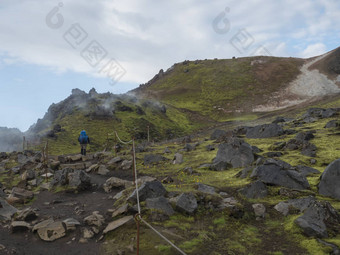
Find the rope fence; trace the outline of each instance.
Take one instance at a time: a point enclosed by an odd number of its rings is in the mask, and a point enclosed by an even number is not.
[[[139,246],[140,238],[139,240],[140,232],[140,225],[141,221],[143,223],[152,230],[159,236],[169,244],[181,254],[186,255],[187,254],[183,251],[168,239],[157,230],[150,224],[143,219],[141,213],[141,209],[139,197],[138,183],[137,180],[138,180],[137,173],[136,160],[135,143],[134,139],[131,140],[127,142],[122,141],[118,135],[119,134],[115,131],[117,138],[120,142],[124,144],[128,144],[132,143],[133,164],[134,178],[135,189],[137,202],[138,213],[134,217],[137,224],[137,255],[139,255]]]

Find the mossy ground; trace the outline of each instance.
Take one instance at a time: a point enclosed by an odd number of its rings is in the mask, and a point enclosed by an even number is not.
[[[332,249],[320,243],[314,238],[307,238],[295,224],[294,220],[301,215],[296,214],[286,217],[279,214],[274,208],[276,204],[290,198],[278,194],[280,187],[269,187],[269,196],[262,199],[246,199],[236,191],[253,181],[249,178],[241,179],[235,176],[241,169],[233,169],[225,171],[213,171],[198,167],[205,163],[210,163],[216,155],[218,145],[200,135],[190,144],[199,143],[195,150],[189,152],[181,151],[185,144],[177,143],[168,143],[156,144],[150,147],[152,152],[138,153],[137,158],[137,167],[139,175],[151,175],[160,180],[170,175],[175,182],[164,185],[169,192],[192,192],[200,196],[196,188],[196,183],[202,183],[213,186],[232,195],[240,202],[240,206],[244,208],[246,213],[240,220],[230,216],[227,211],[218,212],[201,206],[195,216],[187,216],[177,213],[164,222],[150,222],[160,231],[170,231],[174,236],[168,235],[171,240],[188,254],[328,254]],[[310,163],[311,157],[303,156],[299,150],[293,151],[283,151],[283,156],[279,158],[294,166],[299,165],[306,165],[317,169],[322,173],[327,165],[340,156],[339,146],[340,142],[339,130],[324,128],[325,124],[333,118],[329,118],[295,128],[290,123],[284,128],[293,128],[299,132],[301,131],[316,130],[315,137],[310,142],[318,147],[315,165]],[[176,254],[175,250],[143,225],[142,242],[148,243],[147,247],[141,247],[141,252],[147,252],[147,254]],[[270,151],[273,144],[279,141],[287,141],[293,138],[296,134],[264,139],[245,139],[249,144],[257,146],[263,151],[260,155]],[[317,192],[317,186],[319,182],[320,174],[307,177],[312,189],[301,192],[299,196],[315,195],[319,199],[329,201],[336,209],[340,210],[340,202],[334,199],[319,196]],[[144,166],[143,161],[144,154],[163,154],[169,160],[157,165]],[[257,222],[251,208],[252,203],[264,203],[267,209],[266,218]],[[172,164],[172,156],[179,151],[184,155],[184,162],[179,165]],[[340,234],[323,240],[339,245]],[[185,167],[191,167],[198,173],[195,175],[188,175],[183,171]],[[206,151],[205,145],[214,145],[216,150]],[[170,149],[172,153],[164,154],[165,147]],[[213,195],[209,199],[213,199]]]
[[[171,71],[166,72],[163,77],[153,82],[147,86],[136,90],[146,95],[150,94],[161,101],[173,106],[199,112],[214,119],[220,121],[225,119],[226,112],[232,112],[236,110],[249,110],[251,106],[264,101],[267,96],[275,92],[294,79],[299,73],[299,67],[303,61],[298,59],[288,58],[260,57],[255,57],[251,58],[243,58],[223,60],[187,61],[174,65]],[[261,62],[261,64],[253,64],[257,61]]]

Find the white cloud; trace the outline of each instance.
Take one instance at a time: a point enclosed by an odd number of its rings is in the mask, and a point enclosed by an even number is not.
[[[139,0],[114,1],[110,0],[96,1],[64,0],[60,11],[65,21],[60,29],[50,29],[45,22],[46,16],[58,2],[38,0],[4,1],[0,10],[0,53],[6,53],[7,59],[2,63],[21,62],[46,66],[60,72],[67,70],[95,75],[98,75],[98,70],[90,66],[80,55],[80,51],[94,38],[108,51],[108,57],[114,58],[123,65],[127,72],[121,81],[140,83],[144,83],[162,68],[166,69],[174,63],[187,59],[226,58],[250,55],[258,46],[265,45],[273,55],[290,56],[311,56],[329,50],[327,41],[331,34],[333,42],[340,39],[340,30],[337,23],[340,12],[340,5],[336,0],[318,1],[301,0],[297,2],[292,0],[283,1],[251,0],[241,6],[237,0],[229,1],[227,5],[225,1],[161,1]],[[85,44],[75,50],[63,40],[63,35],[73,23],[79,23],[88,34]],[[246,28],[254,39],[251,49],[245,50],[240,54],[228,41],[242,28]],[[224,10],[227,6],[230,10],[225,16],[230,22],[230,31],[223,35],[215,33],[212,27],[213,19]],[[295,50],[303,48],[303,53]]]
[[[324,54],[327,50],[326,49],[326,45],[325,45],[322,43],[315,43],[317,44],[308,45],[306,49],[301,53],[301,57],[306,58],[312,57]]]

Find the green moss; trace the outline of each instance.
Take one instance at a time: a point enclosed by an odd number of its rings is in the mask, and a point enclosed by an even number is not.
[[[188,241],[186,241],[178,246],[186,252],[191,253],[195,251],[195,250],[199,250],[199,246],[202,245],[203,241],[202,237],[200,235],[198,238],[194,238]]]
[[[158,251],[161,252],[170,252],[171,248],[171,246],[169,245],[159,245],[158,247]]]
[[[270,72],[263,75],[263,70],[259,69],[258,65],[251,65],[251,62],[257,58],[243,58],[231,60],[208,60],[196,62],[192,62],[188,61],[174,65],[171,71],[166,73],[162,78],[157,80],[149,86],[142,89],[144,92],[149,90],[156,94],[161,101],[178,108],[187,109],[191,111],[196,111],[204,115],[219,121],[224,121],[226,112],[234,111],[246,107],[251,107],[251,102],[263,101],[264,98],[277,90],[295,78],[299,73],[299,66],[303,62],[296,59],[273,58],[271,57],[266,58],[260,57],[266,61],[261,66],[262,69],[271,68]]]

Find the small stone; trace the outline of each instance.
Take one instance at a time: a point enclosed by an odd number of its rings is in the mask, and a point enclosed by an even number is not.
[[[264,205],[262,204],[253,204],[252,206],[254,210],[255,216],[257,217],[264,218],[265,216],[266,209]]]
[[[84,228],[82,232],[84,240],[85,239],[90,239],[94,237],[94,233],[93,231],[86,228]]]
[[[88,243],[88,240],[84,238],[80,238],[79,241],[79,243],[86,244],[84,243]]]
[[[104,228],[103,234],[105,234],[116,229],[125,224],[133,220],[133,216],[126,216],[120,219],[109,223],[105,229]]]

